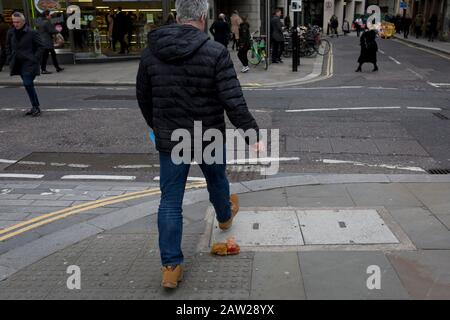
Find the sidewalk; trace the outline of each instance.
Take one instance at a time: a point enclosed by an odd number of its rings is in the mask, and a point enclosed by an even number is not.
[[[416,46],[420,47],[434,50],[444,54],[450,54],[450,42],[446,42],[437,40],[437,39],[433,42],[428,41],[426,38],[420,38],[416,39],[415,36],[410,35],[407,39],[403,39],[403,35],[397,34],[395,34],[394,37],[396,39]]]
[[[315,174],[252,181],[233,184],[231,190],[240,194],[241,210],[229,232],[217,231],[206,190],[188,191],[185,196],[183,247],[185,258],[185,277],[177,290],[168,292],[160,287],[160,266],[156,220],[158,197],[146,198],[92,216],[92,212],[86,212],[78,216],[78,221],[62,223],[58,230],[35,229],[40,237],[14,245],[8,240],[0,243],[0,280],[0,299],[214,299],[237,300],[268,299],[292,300],[309,299],[450,299],[450,177],[422,175],[337,175]],[[0,189],[9,190],[5,201],[0,194],[0,212],[14,211],[14,207],[24,207],[18,201],[42,194],[46,189],[58,187],[68,193],[74,190],[96,197],[99,193],[117,191],[130,192],[150,187],[137,184],[77,183],[25,182],[0,181]],[[210,242],[234,235],[243,250],[238,256],[218,257],[209,254]],[[79,266],[81,271],[81,290],[69,290],[66,285],[68,275],[65,270],[72,265]],[[367,283],[374,267],[380,270],[381,289],[368,289]],[[62,200],[54,195],[46,204]]]
[[[64,65],[65,70],[63,72],[46,75],[42,75],[36,78],[35,85],[60,86],[123,86],[134,87],[139,63],[139,59],[131,61],[91,64]],[[254,66],[250,65],[250,72],[243,74],[240,72],[242,66],[237,57],[237,51],[230,51],[237,75],[243,87],[259,87],[293,85],[301,84],[318,78],[322,73],[322,65],[325,57],[319,56],[312,58],[302,58],[297,72],[292,72],[292,59],[284,59],[285,63],[281,64],[270,64],[267,72],[262,65]],[[6,86],[15,85],[21,85],[20,77],[10,77],[7,66],[0,74],[0,85]],[[54,70],[50,63],[49,72]]]

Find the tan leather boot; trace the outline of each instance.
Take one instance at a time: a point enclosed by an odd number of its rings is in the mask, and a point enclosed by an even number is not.
[[[183,275],[183,270],[181,265],[177,265],[174,269],[172,266],[163,267],[161,268],[162,274],[162,281],[161,285],[166,288],[177,288],[178,284],[182,279]]]
[[[238,212],[240,207],[239,206],[239,202],[237,194],[234,194],[230,195],[230,200],[232,216],[229,220],[223,223],[220,223],[219,221],[219,228],[222,230],[226,230],[230,228],[232,224],[232,222],[234,218]]]

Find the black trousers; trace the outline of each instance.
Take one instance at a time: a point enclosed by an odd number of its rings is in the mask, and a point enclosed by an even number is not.
[[[116,35],[118,36],[113,36],[112,43],[113,51],[117,50],[116,49],[116,44],[118,40],[120,43],[121,48],[120,53],[125,53],[126,50],[128,50],[128,46],[124,38],[125,38],[125,35]]]
[[[50,54],[51,54],[52,62],[54,66],[56,69],[60,69],[57,59],[55,50],[53,49],[45,49],[42,56],[41,65],[41,70],[44,71],[46,70],[47,66],[47,62],[49,55]]]
[[[239,59],[245,68],[246,67],[248,66],[248,57],[247,55],[249,48],[250,50],[249,46],[243,46],[245,47],[240,47],[237,55]]]
[[[272,55],[272,61],[277,61],[281,60],[281,56],[283,51],[284,46],[284,42],[282,41],[274,41],[273,39],[272,44],[272,50],[273,48]]]
[[[6,62],[6,51],[4,47],[3,46],[0,50],[0,70],[2,69]]]
[[[409,32],[409,28],[406,28],[403,30],[404,34],[404,38],[408,38]]]

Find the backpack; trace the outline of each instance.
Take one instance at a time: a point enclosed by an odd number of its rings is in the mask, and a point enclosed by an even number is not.
[[[241,23],[239,26],[239,40],[240,44],[244,45],[249,44],[251,36],[250,37],[250,32],[248,24]]]

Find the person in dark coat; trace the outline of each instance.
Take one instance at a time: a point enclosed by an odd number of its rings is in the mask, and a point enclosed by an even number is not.
[[[8,31],[10,27],[5,21],[3,16],[1,14],[0,16],[0,72],[1,72],[6,62],[6,36]]]
[[[251,42],[250,27],[248,21],[247,23],[248,17],[249,16],[246,15],[242,16],[242,22],[239,26],[239,31],[238,29],[239,34],[238,47],[239,48],[238,53],[238,57],[242,64],[243,64],[243,69],[240,71],[244,73],[249,71],[248,61],[248,57],[247,54],[250,49]]]
[[[162,286],[166,288],[176,288],[182,277],[182,264],[184,260],[181,248],[183,223],[182,210],[183,197],[192,157],[187,154],[187,159],[179,159],[179,149],[173,149],[180,144],[179,140],[173,141],[172,134],[178,134],[180,128],[190,136],[195,138],[194,131],[195,121],[200,121],[203,131],[213,131],[224,137],[226,127],[224,113],[226,112],[232,124],[245,131],[254,128],[258,140],[259,132],[258,125],[248,109],[228,50],[220,43],[211,40],[204,31],[208,14],[208,0],[176,0],[177,24],[163,26],[152,31],[148,35],[150,46],[146,48],[142,54],[136,82],[136,91],[138,103],[147,124],[155,132],[156,148],[159,152],[161,201],[159,207],[158,216],[159,243],[162,266]],[[226,156],[216,155],[213,163],[208,164],[202,159],[196,160],[206,178],[210,200],[214,206],[220,229],[229,229],[239,208],[236,195],[230,195],[229,184],[226,173]],[[257,142],[253,145],[255,150],[262,150],[265,144]],[[194,147],[194,153],[198,152],[202,153],[201,141],[194,141],[201,147]],[[220,147],[225,148],[224,144],[220,143]]]
[[[373,71],[378,71],[377,60],[377,54],[378,48],[376,40],[376,34],[375,30],[366,30],[360,38],[361,52],[358,60],[359,65],[355,72],[362,72],[361,66],[362,68],[363,63],[373,63],[374,67]]]
[[[116,44],[118,40],[120,43],[121,49],[119,53],[119,54],[123,54],[127,52],[128,52],[128,46],[125,40],[125,36],[128,34],[129,26],[129,21],[125,13],[123,12],[121,7],[118,7],[118,11],[114,18],[113,27],[112,46],[114,52],[116,49]]]
[[[437,30],[438,18],[436,14],[433,14],[429,20],[428,25],[428,33],[429,37],[428,40],[429,41],[433,42],[435,37],[437,33]]]
[[[412,23],[412,19],[408,16],[406,16],[402,18],[402,27],[405,40],[406,38],[407,40],[410,30],[411,25]]]
[[[46,10],[43,14],[42,18],[39,24],[38,30],[45,47],[45,49],[42,55],[41,68],[41,74],[51,74],[51,72],[47,71],[47,61],[50,53],[52,60],[53,64],[57,72],[65,70],[59,66],[56,54],[54,47],[54,43],[53,38],[58,32],[55,28],[51,21],[51,15],[50,11]]]
[[[226,47],[227,47],[230,38],[231,28],[230,30],[230,25],[226,22],[226,18],[224,14],[220,14],[217,21],[214,22],[211,26],[209,30],[213,36],[215,41],[216,41],[222,44]]]
[[[280,18],[282,13],[280,9],[277,9],[271,20],[270,25],[270,30],[272,45],[272,63],[278,63],[282,62],[281,57],[283,51],[284,41],[284,35],[283,35],[281,19]]]
[[[40,74],[40,63],[45,46],[41,39],[39,33],[31,29],[26,23],[24,15],[19,12],[15,12],[12,16],[13,24],[14,28],[10,29],[7,34],[6,47],[7,58],[10,68],[10,76],[20,75],[30,100],[32,107],[30,111],[25,114],[35,117],[41,115],[39,100],[34,85],[34,78]]]

